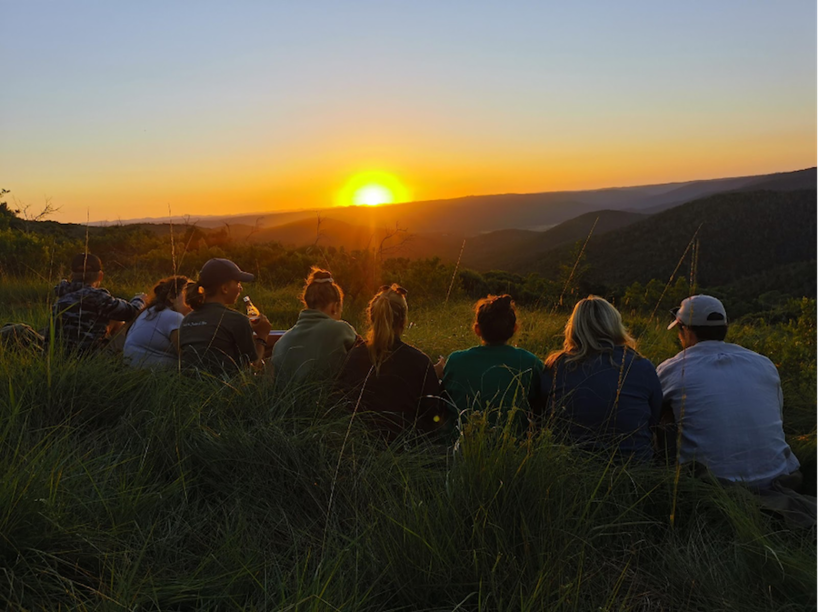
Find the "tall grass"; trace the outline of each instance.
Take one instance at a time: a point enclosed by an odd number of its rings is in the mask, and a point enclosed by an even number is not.
[[[763,511],[750,493],[683,474],[676,491],[673,470],[625,464],[564,446],[546,430],[520,440],[478,418],[470,419],[457,451],[408,438],[389,445],[372,436],[319,385],[278,392],[265,377],[249,377],[231,386],[172,375],[133,371],[106,357],[70,360],[57,355],[50,363],[33,353],[0,350],[0,609],[161,610],[793,610],[815,608],[815,532],[798,531]],[[787,428],[805,443],[795,449],[802,459],[814,454],[815,372],[803,326],[793,325],[737,327],[730,333],[773,354],[785,382]],[[411,307],[407,340],[434,356],[471,345],[470,305],[452,301],[447,307]],[[0,286],[1,316],[40,324],[47,314],[46,291],[39,285]],[[563,317],[523,311],[518,343],[542,356],[558,344]],[[278,328],[291,325],[299,309],[292,292],[261,289],[252,295]],[[655,363],[677,351],[672,337],[654,322],[632,320],[646,353]],[[675,525],[668,521],[675,495]],[[360,326],[360,311],[352,311],[351,320]],[[125,294],[139,287],[114,288]]]

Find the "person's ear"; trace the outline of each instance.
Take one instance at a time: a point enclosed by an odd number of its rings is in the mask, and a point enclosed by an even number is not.
[[[473,325],[473,330],[476,335],[482,339],[482,335],[481,330],[479,325],[476,321]]]
[[[97,281],[99,283],[101,283],[103,279],[104,275],[103,271],[100,270],[98,274]]]

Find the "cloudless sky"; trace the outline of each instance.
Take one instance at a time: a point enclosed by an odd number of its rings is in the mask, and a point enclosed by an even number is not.
[[[668,2],[483,2],[472,0],[253,2],[160,1],[122,2],[96,1],[52,2],[0,0],[0,183],[18,203],[41,209],[46,198],[61,208],[57,220],[122,219],[173,214],[224,214],[333,205],[348,179],[362,171],[389,171],[404,183],[415,200],[478,194],[596,188],[795,170],[816,165],[816,3],[812,0],[780,2],[735,0]]]

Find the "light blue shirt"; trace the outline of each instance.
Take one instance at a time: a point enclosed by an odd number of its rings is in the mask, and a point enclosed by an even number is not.
[[[798,470],[799,463],[785,440],[782,421],[783,397],[778,370],[768,358],[735,344],[718,341],[702,341],[658,365],[657,370],[665,401],[670,403],[681,434],[680,462],[696,461],[705,465],[717,477],[754,486],[765,486],[777,477]]]
[[[152,307],[141,313],[131,326],[126,337],[123,353],[124,358],[128,364],[137,367],[161,367],[174,368],[178,367],[178,355],[176,349],[171,340],[171,333],[180,327],[184,315],[169,308],[156,312]]]

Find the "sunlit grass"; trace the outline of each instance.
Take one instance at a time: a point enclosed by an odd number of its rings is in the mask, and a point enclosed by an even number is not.
[[[269,380],[250,376],[234,387],[172,375],[130,371],[111,359],[65,360],[58,356],[49,364],[35,353],[0,350],[0,554],[0,609],[496,610],[793,610],[815,608],[815,537],[762,512],[754,496],[738,487],[728,489],[684,474],[676,490],[671,469],[630,465],[563,446],[546,430],[522,441],[492,429],[480,417],[471,420],[458,452],[408,441],[386,447],[353,421],[351,437],[344,443],[350,418],[319,384],[278,394]],[[815,455],[815,351],[804,325],[734,325],[734,338],[770,355],[780,368],[785,387],[785,422],[794,451],[804,460]],[[474,344],[470,304],[457,299],[448,305],[412,304],[406,339],[434,357]],[[2,319],[42,324],[47,320],[49,288],[41,283],[4,283],[0,288]],[[558,346],[566,315],[521,309],[517,344],[542,356]],[[254,301],[279,329],[292,325],[299,311],[295,289],[248,286]],[[676,352],[675,338],[659,322],[631,318],[644,353],[656,363]],[[146,289],[144,285],[107,283],[120,296]],[[346,315],[360,329],[364,323],[362,308],[350,305]],[[668,519],[675,496],[677,521],[672,528]]]

